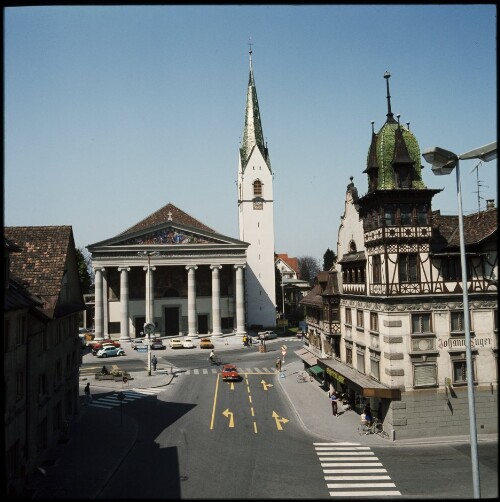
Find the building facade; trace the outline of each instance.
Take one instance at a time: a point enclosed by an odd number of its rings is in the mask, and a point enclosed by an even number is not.
[[[155,323],[157,336],[208,335],[220,336],[230,333],[245,334],[244,274],[247,243],[221,235],[171,204],[167,204],[132,227],[112,238],[88,246],[95,274],[94,315],[95,339],[116,338],[123,340],[144,336],[143,328],[145,323]]]
[[[252,64],[252,52],[250,49],[250,69],[247,96],[244,131],[239,153],[238,177],[237,181],[238,193],[239,239],[249,243],[247,254],[247,266],[245,272],[247,322],[249,326],[274,327],[276,323],[276,313],[274,223],[273,175],[271,167],[269,152],[264,140]]]
[[[317,357],[317,365],[322,368],[325,380],[347,394],[354,408],[360,411],[367,400],[395,438],[456,435],[469,433],[464,322],[458,222],[458,216],[444,216],[432,209],[432,198],[439,190],[428,189],[422,182],[419,145],[408,125],[404,127],[392,115],[389,88],[390,74],[386,74],[388,111],[386,122],[377,134],[372,128],[372,139],[367,158],[368,192],[360,198],[352,180],[347,188],[344,212],[338,233],[336,268],[339,288],[340,337],[330,354],[325,350],[326,332],[319,326],[309,334],[309,348]],[[491,200],[486,210],[465,217],[464,229],[466,249],[475,396],[478,434],[498,432],[497,393],[498,384],[497,233],[497,210]]]
[[[22,497],[29,495],[30,477],[43,460],[45,454],[52,445],[65,440],[65,423],[70,417],[78,412],[80,349],[78,334],[78,324],[80,312],[85,309],[79,281],[75,248],[71,226],[49,226],[45,227],[5,227],[4,266],[5,276],[4,291],[4,397],[5,477],[9,494]]]

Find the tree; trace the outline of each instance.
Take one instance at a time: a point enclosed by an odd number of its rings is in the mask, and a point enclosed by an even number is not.
[[[91,269],[92,271],[91,262],[91,256],[86,248],[77,248],[76,251],[77,262],[78,272],[83,294],[87,294],[91,292],[92,280]]]
[[[327,271],[330,270],[335,263],[337,258],[335,252],[328,248],[324,254],[323,259],[323,271]]]
[[[314,279],[317,274],[320,270],[319,263],[317,259],[311,256],[302,256],[297,258],[298,259],[298,263],[300,275],[300,278],[305,281],[308,281],[311,286]]]

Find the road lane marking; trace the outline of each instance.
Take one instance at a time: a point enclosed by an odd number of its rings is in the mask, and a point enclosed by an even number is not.
[[[275,420],[277,428],[279,431],[283,430],[281,423],[283,423],[284,424],[289,422],[289,420],[284,417],[280,418],[279,419],[279,415],[277,413],[273,411],[272,416]]]
[[[213,430],[215,417],[216,406],[217,402],[218,386],[219,382],[219,378],[217,376],[216,381],[216,386],[214,394],[214,398],[212,416],[210,426],[210,430]]]
[[[231,428],[234,428],[234,417],[233,412],[229,411],[229,409],[225,409],[222,413],[226,418],[229,418],[229,425],[227,425]]]
[[[329,492],[331,497],[342,497],[340,498],[349,497],[354,497],[371,496],[369,497],[378,496],[376,497],[385,496],[395,496],[395,495],[399,496],[402,494],[398,491],[382,491],[384,490],[378,491],[379,490],[373,491],[353,491],[349,492],[347,491],[343,491]]]

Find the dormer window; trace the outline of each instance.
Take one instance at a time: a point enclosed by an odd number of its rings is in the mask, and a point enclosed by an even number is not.
[[[399,166],[394,168],[395,174],[395,180],[397,188],[410,188],[411,186],[410,174],[410,170],[409,166]]]

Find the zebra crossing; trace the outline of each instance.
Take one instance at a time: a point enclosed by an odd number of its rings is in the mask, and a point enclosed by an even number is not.
[[[89,406],[105,409],[111,409],[120,406],[121,403],[125,404],[142,398],[157,395],[165,389],[157,388],[159,389],[151,388],[146,389],[134,389],[121,391],[123,398],[121,401],[119,398],[119,392],[113,392],[112,394],[96,398],[94,397]]]
[[[313,443],[324,473],[326,481],[330,496],[342,498],[351,497],[370,497],[401,496],[395,485],[391,480],[386,470],[369,446],[362,446],[358,443],[342,442],[344,443]]]
[[[221,373],[222,365],[218,367],[208,368],[201,368],[183,369],[172,366],[172,372],[174,373],[188,375],[201,375],[216,374]],[[277,372],[275,369],[271,369],[266,367],[258,368],[260,367],[237,367],[238,373],[243,374],[276,374]]]

